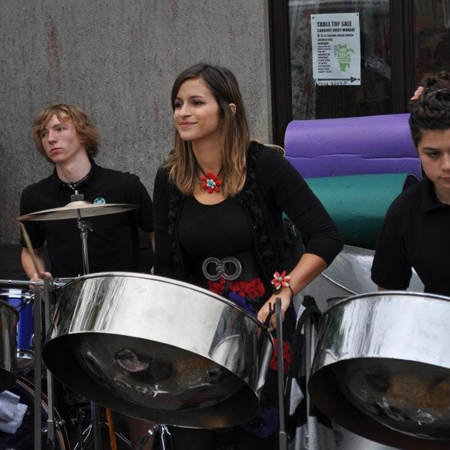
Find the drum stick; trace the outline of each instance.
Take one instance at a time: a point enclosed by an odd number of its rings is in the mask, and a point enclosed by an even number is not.
[[[115,434],[114,424],[112,416],[112,413],[110,408],[106,408],[106,416],[108,425],[111,450],[117,450],[117,444]]]
[[[40,267],[33,249],[29,236],[23,223],[19,221],[19,222],[23,236],[27,249],[30,254],[35,270],[39,278],[42,270]]]

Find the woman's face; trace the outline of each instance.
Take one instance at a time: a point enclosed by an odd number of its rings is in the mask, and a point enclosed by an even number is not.
[[[220,145],[221,141],[220,116],[219,106],[210,89],[202,78],[187,79],[180,87],[175,100],[174,107],[174,125],[180,136],[183,141],[191,141],[194,147],[201,143],[207,143],[211,145]]]
[[[449,200],[450,192],[450,128],[443,130],[426,130],[422,131],[422,136],[418,146],[418,151],[423,169],[429,179],[434,183],[435,189],[438,199],[443,200]]]

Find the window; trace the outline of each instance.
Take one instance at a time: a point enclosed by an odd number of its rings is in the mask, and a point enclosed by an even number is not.
[[[391,64],[389,0],[374,0],[370,1],[354,0],[289,0],[292,96],[292,119],[303,119],[345,117],[384,114],[391,111]],[[330,13],[359,13],[360,22],[361,84],[344,86],[316,86],[313,80],[312,65],[311,14],[328,14]]]
[[[425,1],[421,0],[270,0],[272,59],[273,127],[274,142],[283,145],[286,127],[292,119],[312,119],[386,114],[406,112],[409,99],[423,74],[427,71],[450,68],[450,0]],[[359,13],[361,85],[319,86],[314,83],[312,61],[311,15],[353,13]]]

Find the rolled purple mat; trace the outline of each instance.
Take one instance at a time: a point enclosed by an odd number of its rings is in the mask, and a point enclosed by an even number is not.
[[[408,122],[409,114],[391,114],[374,116],[310,120],[295,120],[288,125],[285,136],[285,146],[287,158],[305,178],[310,178],[362,174],[407,173],[422,177],[419,158],[411,137]]]

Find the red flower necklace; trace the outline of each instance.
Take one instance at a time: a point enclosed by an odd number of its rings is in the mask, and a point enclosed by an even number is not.
[[[201,188],[205,190],[210,194],[216,192],[220,192],[220,187],[223,183],[223,181],[219,179],[220,174],[222,170],[222,167],[217,175],[216,173],[210,172],[205,173],[199,165],[200,170],[203,174],[200,178],[201,184]]]

